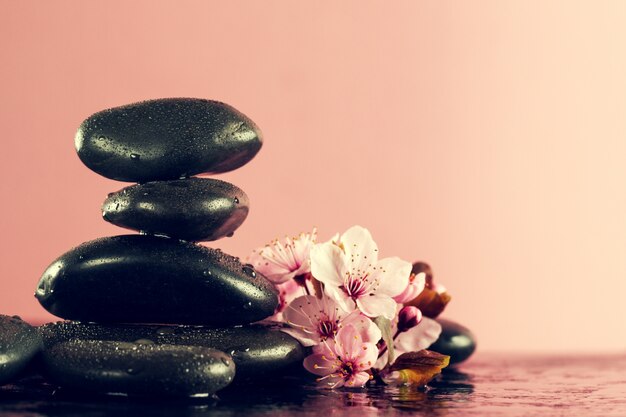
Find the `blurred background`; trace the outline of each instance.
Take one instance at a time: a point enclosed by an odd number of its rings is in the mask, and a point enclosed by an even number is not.
[[[597,352],[626,350],[626,301],[626,2],[610,1],[345,1],[295,2],[290,0],[248,1],[0,1],[0,175],[0,314],[17,314],[33,322],[53,321],[32,296],[41,273],[55,258],[76,245],[101,236],[127,233],[101,220],[100,206],[107,194],[128,185],[100,177],[83,166],[74,152],[73,136],[80,122],[95,111],[145,99],[164,97],[199,97],[226,101],[253,119],[264,131],[265,145],[254,161],[237,171],[218,176],[243,188],[252,200],[250,216],[234,237],[209,244],[241,257],[273,238],[318,228],[322,240],[357,223],[370,229],[383,255],[428,261],[454,298],[444,315],[469,327],[477,334],[480,350]]]

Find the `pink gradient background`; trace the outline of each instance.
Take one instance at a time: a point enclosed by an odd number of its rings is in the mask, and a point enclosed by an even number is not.
[[[626,349],[626,255],[626,2],[601,1],[482,1],[474,2],[360,1],[91,1],[0,1],[0,52],[1,211],[0,314],[18,314],[32,321],[52,320],[32,296],[41,271],[56,257],[82,241],[126,232],[102,221],[99,208],[107,193],[125,185],[100,177],[83,166],[74,152],[73,139],[78,123],[95,111],[148,98],[183,96],[214,98],[230,103],[255,120],[265,133],[265,146],[255,160],[238,171],[219,176],[244,188],[252,202],[250,217],[233,238],[213,243],[240,257],[274,237],[318,227],[323,239],[356,223],[369,227],[383,254],[428,261],[455,297],[445,315],[474,329],[483,350],[576,351],[617,351]]]

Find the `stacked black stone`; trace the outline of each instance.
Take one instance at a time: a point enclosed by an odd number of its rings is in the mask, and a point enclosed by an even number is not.
[[[272,315],[278,303],[277,291],[269,281],[233,256],[195,243],[231,236],[247,217],[249,205],[247,195],[233,184],[213,179],[191,177],[198,174],[213,174],[235,170],[250,161],[262,146],[262,135],[257,126],[242,113],[224,103],[199,99],[178,98],[153,100],[105,110],[88,117],[78,129],[75,142],[79,157],[87,167],[108,178],[138,183],[109,195],[102,207],[103,219],[119,226],[135,230],[142,234],[107,237],[82,244],[56,259],[42,275],[35,295],[46,310],[69,321],[43,326],[43,362],[46,374],[54,382],[65,387],[115,393],[186,396],[209,395],[229,384],[234,376],[236,365],[238,376],[251,377],[288,366],[303,359],[303,348],[291,337],[275,329],[247,325]]]

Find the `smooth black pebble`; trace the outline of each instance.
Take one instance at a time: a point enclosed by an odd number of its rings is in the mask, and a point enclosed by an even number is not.
[[[71,340],[44,347],[42,358],[44,372],[51,381],[61,386],[77,390],[104,393],[160,397],[164,396],[181,397],[195,397],[208,396],[225,387],[235,378],[235,365],[230,356],[218,350],[196,346],[155,345],[142,341],[136,343],[93,340]]]
[[[260,377],[275,374],[295,364],[301,364],[305,356],[305,350],[297,340],[275,328],[258,325],[227,328],[212,328],[185,326],[110,325],[72,322],[67,321],[43,325],[39,328],[46,346],[71,340],[108,340],[130,342],[140,341],[146,343],[200,346],[218,349],[231,355],[237,367],[237,379]]]
[[[428,349],[443,354],[450,356],[450,364],[456,364],[464,361],[472,355],[476,348],[476,339],[470,330],[463,326],[455,322],[444,319],[435,320],[442,325],[442,330],[441,334],[436,342],[431,345]]]
[[[118,226],[148,233],[164,235],[190,241],[212,241],[233,233],[244,221],[247,216],[249,208],[248,198],[242,190],[230,183],[213,179],[190,178],[190,179],[146,183],[130,186],[109,195],[102,207],[103,219]]]
[[[226,326],[252,323],[272,315],[278,304],[278,294],[272,283],[236,258],[214,249],[165,237],[138,235],[127,235],[97,239],[76,247],[54,261],[42,275],[35,295],[44,308],[54,315],[67,319],[85,321],[129,323],[160,323]]]
[[[86,166],[101,175],[116,180],[134,182],[177,179],[204,173],[219,173],[233,170],[247,163],[255,156],[262,146],[262,133],[253,121],[229,105],[220,102],[193,98],[167,98],[145,101],[108,109],[94,114],[83,122],[76,133],[75,144],[79,157]]]
[[[10,382],[13,378],[17,377],[41,348],[41,338],[38,330],[16,316],[12,316],[0,315],[0,385]]]

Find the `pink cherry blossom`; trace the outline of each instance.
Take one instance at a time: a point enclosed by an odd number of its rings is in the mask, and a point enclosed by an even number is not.
[[[378,249],[369,231],[361,226],[354,226],[348,230],[336,240],[316,245],[311,249],[311,272],[315,278],[324,284],[325,292],[346,310],[350,311],[357,308],[367,316],[372,317],[383,316],[391,320],[395,316],[397,303],[392,297],[397,296],[407,288],[412,265],[396,257],[378,260]]]
[[[248,261],[253,265],[255,269],[266,277],[275,284],[282,284],[295,277],[310,273],[310,261],[309,257],[311,248],[315,243],[317,236],[317,232],[314,228],[312,233],[302,233],[295,237],[286,237],[281,240],[277,239],[263,247],[257,249],[248,257]]]
[[[423,317],[421,311],[417,307],[413,306],[405,306],[400,310],[398,314],[397,325],[397,331],[401,333],[405,332],[414,327],[418,325],[421,321]]]
[[[350,324],[338,330],[334,340],[329,339],[314,348],[314,353],[304,359],[304,367],[313,374],[320,376],[317,380],[321,385],[327,388],[336,388],[344,386],[351,387],[362,387],[371,377],[367,371],[375,364],[378,352],[375,344],[363,341],[356,327]]]
[[[311,295],[306,295],[297,298],[288,305],[283,314],[283,320],[292,327],[282,330],[298,340],[305,346],[317,345],[329,339],[333,339],[341,328],[348,325],[354,326],[362,341],[376,344],[381,338],[381,331],[369,318],[363,315],[357,310],[348,313],[341,309],[335,301],[325,295],[320,299]]]
[[[403,353],[423,350],[428,348],[438,339],[442,329],[440,324],[434,320],[426,317],[422,317],[421,321],[415,326],[404,332],[397,334],[394,343],[395,356],[397,357]],[[380,369],[387,364],[388,354],[386,351],[378,360],[375,366]],[[393,333],[397,332],[397,322],[394,320],[392,328]]]
[[[295,280],[289,280],[284,283],[275,285],[279,293],[279,305],[276,310],[273,316],[269,317],[266,321],[276,321],[280,322],[284,321],[283,315],[285,310],[290,303],[295,299],[300,296],[306,294],[305,289]]]
[[[421,272],[415,275],[411,274],[409,278],[409,282],[407,286],[402,293],[392,298],[399,304],[403,304],[413,300],[422,292],[425,286],[426,278],[426,272]]]

